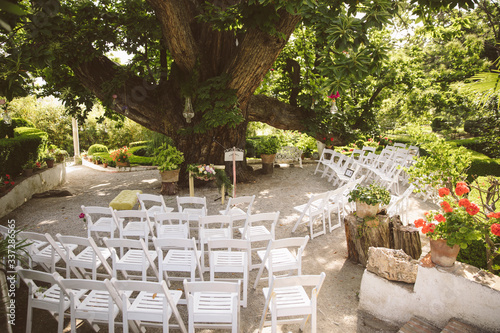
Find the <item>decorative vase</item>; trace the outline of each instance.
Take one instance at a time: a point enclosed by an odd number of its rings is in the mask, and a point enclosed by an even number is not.
[[[121,162],[117,161],[116,164],[117,167],[130,167],[130,163],[128,162]]]
[[[370,217],[376,216],[379,210],[379,205],[381,204],[377,203],[376,205],[370,205],[363,202],[357,201],[356,202],[356,215],[361,218]]]
[[[431,261],[436,264],[442,266],[446,267],[450,267],[454,265],[455,261],[460,249],[459,245],[456,244],[452,247],[448,246],[446,240],[442,239],[434,240],[430,238],[431,257]]]

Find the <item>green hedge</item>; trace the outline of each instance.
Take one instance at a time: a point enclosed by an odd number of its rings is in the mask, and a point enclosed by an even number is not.
[[[0,121],[0,138],[13,138],[14,136],[14,129],[18,127],[28,127],[35,128],[34,124],[30,121],[22,118],[12,118],[12,120],[10,124],[6,124],[4,123],[6,122]]]
[[[10,138],[0,139],[0,174],[4,175],[5,174],[18,175],[22,170],[22,166],[31,158],[38,160],[39,156],[46,150],[48,138],[47,133],[35,128],[27,127],[18,127],[14,129],[14,137]]]
[[[97,152],[108,152],[108,148],[104,145],[100,144],[94,144],[90,146],[88,150],[88,155],[93,155]]]

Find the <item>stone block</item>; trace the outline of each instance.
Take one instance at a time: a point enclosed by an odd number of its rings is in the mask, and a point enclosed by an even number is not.
[[[392,281],[398,281],[408,283],[415,283],[418,270],[418,262],[405,253],[404,251],[377,247],[370,247],[368,251],[368,257],[367,270],[379,276]]]

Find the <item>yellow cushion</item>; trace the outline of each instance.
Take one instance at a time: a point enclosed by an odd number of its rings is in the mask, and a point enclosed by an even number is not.
[[[112,208],[118,210],[129,210],[133,209],[138,200],[137,195],[137,193],[142,194],[142,190],[124,190],[112,200],[109,205]]]

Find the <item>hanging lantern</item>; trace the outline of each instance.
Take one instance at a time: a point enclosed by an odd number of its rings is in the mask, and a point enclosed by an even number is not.
[[[186,122],[190,124],[191,120],[194,116],[194,111],[191,103],[191,99],[190,97],[186,97],[184,111],[183,110],[183,115],[186,119]]]
[[[333,115],[334,114],[338,111],[338,109],[336,105],[336,101],[334,98],[332,101],[332,105],[330,111]]]
[[[6,110],[3,114],[3,120],[5,124],[10,125],[12,121],[10,116],[9,115],[7,111]]]

